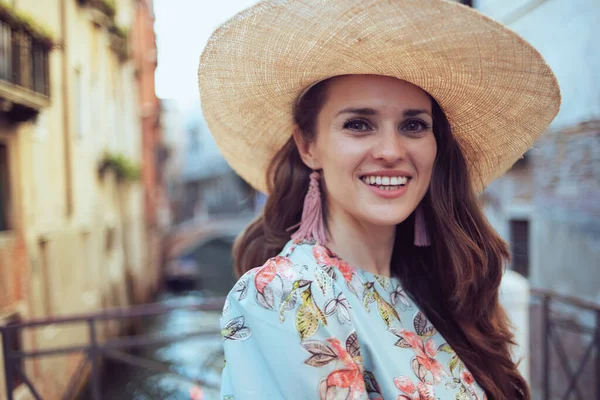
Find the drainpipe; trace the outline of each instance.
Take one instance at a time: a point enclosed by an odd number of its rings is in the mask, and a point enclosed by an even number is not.
[[[63,61],[62,64],[62,82],[61,86],[63,109],[63,134],[64,162],[65,168],[64,172],[65,184],[66,215],[67,219],[73,215],[73,203],[72,166],[71,142],[70,127],[70,116],[69,112],[70,108],[69,97],[69,69],[67,25],[68,25],[67,12],[67,0],[60,0],[60,19]]]

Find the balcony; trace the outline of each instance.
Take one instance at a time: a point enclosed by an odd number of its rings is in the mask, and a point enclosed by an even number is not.
[[[91,21],[100,26],[108,26],[114,18],[116,13],[116,0],[77,0],[80,6],[89,8],[90,13],[90,17]]]
[[[52,42],[50,38],[40,33],[20,16],[11,15],[10,10],[0,7],[0,112],[6,113],[11,120],[19,122],[31,119],[42,109],[50,104],[49,54],[52,47]]]

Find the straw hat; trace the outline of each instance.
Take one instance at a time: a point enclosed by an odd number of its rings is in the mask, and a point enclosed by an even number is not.
[[[315,83],[333,76],[352,74],[373,74],[391,76],[413,83],[431,94],[443,108],[468,162],[475,190],[480,190],[511,167],[525,152],[548,126],[559,110],[560,92],[555,76],[537,51],[514,32],[469,7],[447,0],[270,0],[261,2],[232,18],[213,33],[201,57],[199,69],[199,86],[204,116],[220,150],[233,169],[254,188],[267,192],[266,170],[272,158],[291,136],[293,129],[292,109],[300,94]]]

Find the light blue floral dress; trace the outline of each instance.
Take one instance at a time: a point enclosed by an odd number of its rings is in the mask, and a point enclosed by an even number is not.
[[[324,246],[309,242],[289,242],[278,257],[271,258],[261,267],[247,272],[237,283],[228,295],[221,320],[226,363],[223,373],[221,394],[223,400],[278,399],[383,399],[414,400],[487,399],[484,393],[457,355],[403,290],[398,279],[379,276],[350,266]]]

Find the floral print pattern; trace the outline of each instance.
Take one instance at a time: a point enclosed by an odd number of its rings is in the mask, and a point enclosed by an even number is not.
[[[351,266],[324,246],[316,242],[289,242],[280,255],[269,260],[261,267],[248,272],[239,280],[228,295],[221,318],[221,329],[227,362],[223,374],[222,399],[302,398],[337,399],[389,399],[408,400],[485,399],[485,394],[459,357],[405,292],[397,278],[375,275]]]

